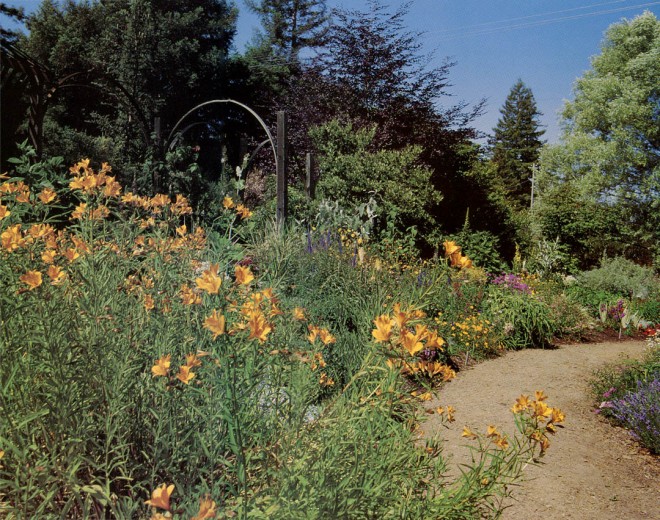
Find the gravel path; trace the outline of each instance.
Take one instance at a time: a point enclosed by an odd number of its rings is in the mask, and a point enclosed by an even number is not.
[[[508,353],[502,357],[484,362],[462,372],[441,390],[439,399],[433,406],[451,405],[456,408],[456,421],[447,428],[439,424],[433,415],[423,427],[424,432],[439,432],[446,440],[445,453],[452,454],[452,465],[469,461],[469,452],[464,446],[469,442],[460,436],[464,425],[483,432],[488,424],[495,424],[511,434],[515,431],[510,407],[521,393],[533,395],[535,390],[545,390],[549,405],[559,407],[566,415],[565,427],[551,438],[551,445],[540,466],[527,466],[522,484],[514,489],[502,518],[524,520],[567,518],[583,520],[600,519],[625,520],[660,519],[660,458],[651,456],[636,445],[625,430],[613,427],[593,412],[587,383],[596,369],[609,362],[642,356],[646,344],[638,341],[626,341],[562,346],[553,350],[526,350]]]

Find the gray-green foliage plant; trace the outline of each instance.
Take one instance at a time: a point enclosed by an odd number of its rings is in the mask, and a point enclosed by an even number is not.
[[[395,215],[397,227],[403,229],[415,225],[422,231],[430,229],[433,223],[432,213],[443,196],[435,189],[431,181],[432,171],[420,164],[421,149],[416,146],[409,146],[399,150],[383,150],[373,151],[370,147],[376,132],[375,127],[364,129],[354,128],[350,123],[345,125],[336,120],[310,130],[310,135],[320,155],[319,160],[320,176],[317,187],[318,195],[338,202],[343,206],[356,206],[367,202],[373,198],[381,209],[381,215]],[[382,228],[385,223],[379,220],[378,225]]]
[[[577,278],[580,285],[595,291],[603,291],[628,298],[633,298],[645,300],[653,297],[657,298],[660,293],[660,281],[651,268],[641,266],[622,257],[603,258],[600,267],[581,273]]]

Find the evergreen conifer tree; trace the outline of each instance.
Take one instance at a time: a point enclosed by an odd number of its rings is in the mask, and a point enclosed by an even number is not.
[[[531,196],[533,169],[538,159],[543,142],[541,138],[545,131],[540,128],[538,117],[542,114],[538,111],[532,91],[519,79],[512,88],[503,106],[500,110],[501,116],[494,130],[494,135],[491,141],[493,154],[492,161],[495,167],[496,183],[501,188],[506,199],[518,210],[529,206]]]

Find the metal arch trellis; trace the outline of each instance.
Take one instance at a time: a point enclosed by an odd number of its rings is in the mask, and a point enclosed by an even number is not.
[[[170,132],[166,140],[164,148],[168,150],[173,146],[183,133],[195,124],[189,125],[177,133],[178,129],[188,116],[205,106],[216,104],[233,104],[245,110],[255,118],[267,135],[267,139],[259,144],[248,160],[248,165],[256,155],[266,144],[270,143],[276,167],[277,181],[277,206],[276,219],[278,226],[282,226],[286,218],[287,208],[287,192],[286,169],[287,164],[286,149],[286,116],[284,112],[277,112],[277,139],[275,139],[263,119],[251,107],[232,99],[216,99],[201,103],[189,110],[179,119]]]
[[[166,148],[168,148],[177,129],[187,117],[196,111],[205,106],[213,104],[234,104],[248,111],[251,115],[255,117],[265,132],[271,145],[274,157],[275,163],[277,163],[277,154],[276,143],[268,127],[261,117],[252,109],[246,105],[237,101],[230,99],[217,99],[204,102],[194,107],[184,114],[177,122],[169,134],[166,143]]]

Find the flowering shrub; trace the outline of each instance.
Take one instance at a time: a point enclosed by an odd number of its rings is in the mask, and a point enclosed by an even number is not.
[[[660,377],[656,377],[649,381],[638,381],[636,390],[625,394],[622,398],[612,401],[610,405],[612,416],[624,426],[630,430],[633,436],[654,453],[660,454]]]
[[[522,293],[528,294],[532,294],[532,290],[530,288],[527,284],[523,282],[521,278],[514,274],[503,274],[494,277],[491,281],[492,285],[497,285],[508,288],[508,289]]]

